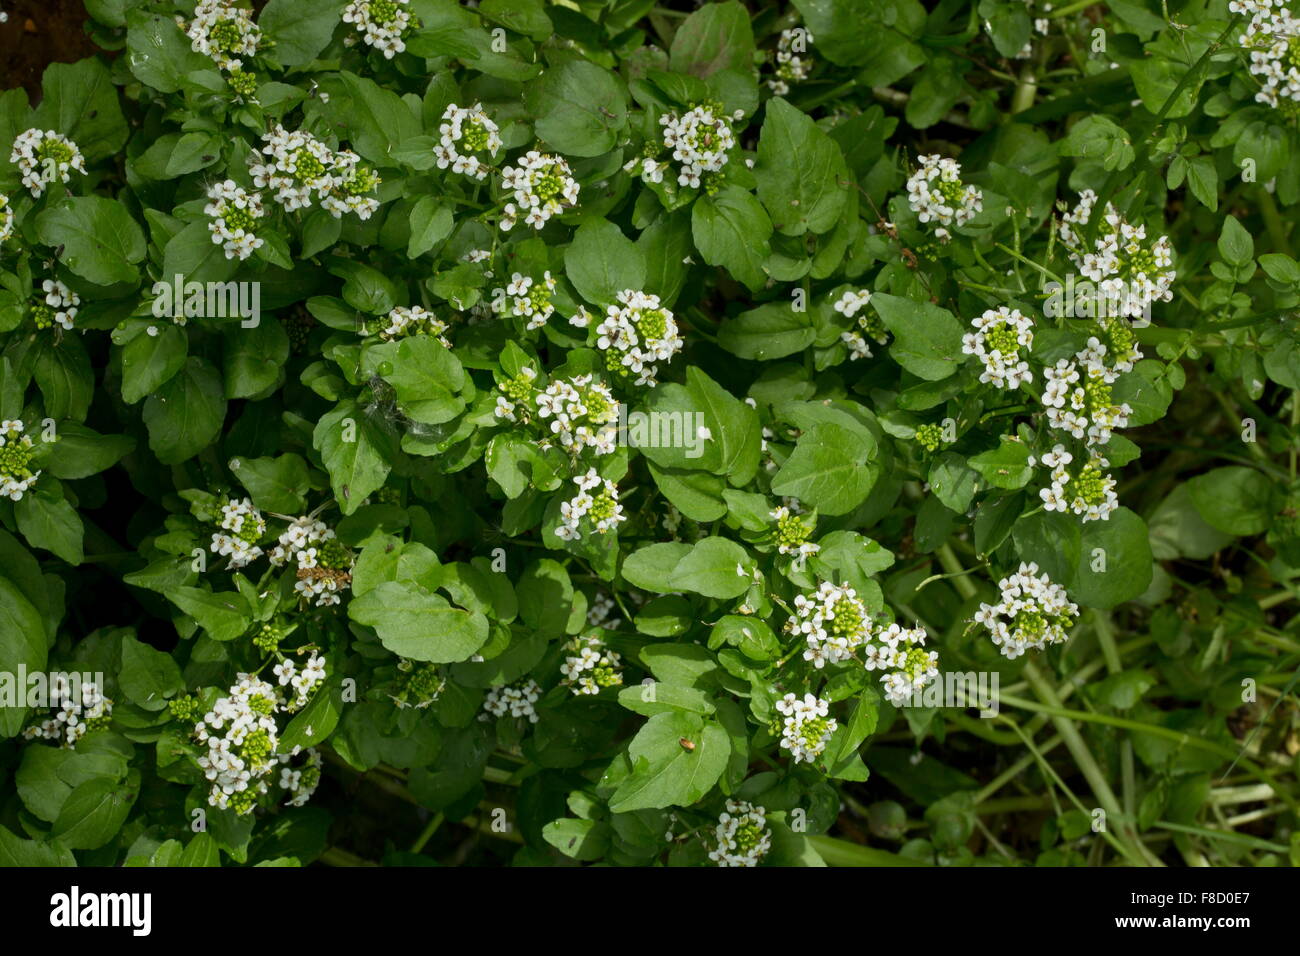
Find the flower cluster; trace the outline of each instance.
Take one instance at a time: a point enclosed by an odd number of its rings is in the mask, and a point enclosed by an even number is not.
[[[488,691],[483,704],[485,712],[480,719],[488,720],[490,716],[497,717],[510,716],[516,718],[525,718],[531,723],[536,723],[539,718],[534,706],[541,696],[541,688],[534,680],[530,679],[515,686],[492,687]]]
[[[922,223],[936,222],[935,236],[944,242],[950,238],[949,225],[963,226],[982,210],[982,192],[974,186],[964,184],[960,177],[962,167],[954,160],[933,154],[918,157],[920,166],[908,180],[906,185],[910,207]]]
[[[1172,267],[1172,247],[1168,236],[1161,236],[1153,242],[1147,240],[1145,226],[1127,223],[1112,204],[1107,204],[1104,220],[1105,226],[1096,237],[1091,251],[1084,250],[1082,238],[1074,229],[1089,224],[1097,198],[1092,190],[1084,190],[1075,209],[1064,213],[1057,227],[1058,236],[1066,244],[1071,260],[1083,275],[1098,284],[1098,299],[1112,319],[1146,317],[1152,302],[1173,300],[1172,286],[1177,274]],[[1126,360],[1135,361],[1138,355]]]
[[[815,527],[815,517],[794,514],[789,507],[782,505],[772,510],[769,514],[776,522],[773,537],[779,552],[785,555],[795,555],[801,560],[819,552],[821,546],[808,540]]]
[[[1022,348],[1027,352],[1033,346],[1033,321],[1016,310],[1003,306],[995,310],[987,310],[980,316],[971,321],[975,331],[964,335],[962,353],[976,356],[984,366],[978,380],[985,383],[991,383],[1000,388],[1015,389],[1023,382],[1032,382],[1033,374],[1021,353]]]
[[[19,501],[40,476],[41,471],[32,471],[30,466],[33,455],[33,442],[31,436],[25,433],[25,424],[17,420],[0,421],[0,497],[6,497],[13,501]]]
[[[776,57],[777,68],[773,77],[767,81],[767,85],[775,96],[786,96],[789,92],[791,83],[805,80],[810,73],[812,64],[810,59],[804,56],[807,52],[807,46],[813,43],[814,38],[810,32],[804,28],[782,29],[778,42]]]
[[[928,635],[923,628],[906,629],[895,623],[874,632],[875,643],[867,648],[866,669],[888,669],[888,673],[882,675],[881,680],[887,700],[896,705],[902,704],[938,677],[938,653],[923,649]]]
[[[951,443],[945,432],[945,428],[942,424],[934,423],[918,425],[915,435],[916,442],[929,452],[934,452],[942,445]]]
[[[576,695],[596,695],[602,688],[617,686],[623,684],[621,656],[616,652],[608,649],[603,640],[596,634],[585,637],[575,637],[567,644],[567,654],[561,671],[565,679],[563,683]]]
[[[279,731],[275,718],[277,714],[299,710],[324,677],[323,661],[314,655],[303,673],[281,680],[281,685],[294,683],[294,699],[286,701],[275,686],[251,674],[241,673],[225,697],[220,698],[194,727],[193,736],[208,749],[196,761],[210,783],[209,805],[246,815],[252,812],[259,798],[269,792],[273,771],[285,765],[302,751],[297,747],[286,753],[279,753]],[[305,770],[298,775],[281,773],[280,783],[296,806],[306,801],[319,778],[319,762],[314,760],[315,775]],[[308,688],[306,698],[299,691],[299,684]],[[310,683],[303,678],[309,671]]]
[[[1232,13],[1249,13],[1252,19],[1239,39],[1240,45],[1250,53],[1249,71],[1262,85],[1255,97],[1256,101],[1276,108],[1285,107],[1293,113],[1300,111],[1300,18],[1295,17],[1287,5],[1288,0],[1233,0],[1228,6]]]
[[[316,200],[337,219],[347,212],[355,212],[361,220],[367,219],[379,206],[379,200],[371,195],[381,183],[380,177],[374,170],[361,164],[358,155],[348,150],[335,152],[314,136],[301,130],[290,132],[277,124],[264,136],[261,151],[266,160],[250,164],[250,173],[257,188],[273,188],[275,200],[288,211],[311,207]]]
[[[611,615],[617,606],[613,598],[605,592],[600,591],[592,599],[586,615],[586,620],[589,627],[601,627],[609,629],[617,628],[621,621]]]
[[[0,194],[0,244],[7,240],[12,236],[14,229],[14,213],[7,196]]]
[[[1065,641],[1077,618],[1079,608],[1069,600],[1064,588],[1051,582],[1046,574],[1038,575],[1037,563],[1021,563],[1019,571],[999,581],[1000,601],[996,605],[982,604],[973,619],[988,630],[994,643],[1008,659],[1014,659],[1029,649],[1038,649]]]
[[[446,107],[439,127],[440,143],[434,149],[439,169],[451,168],[454,173],[466,175],[480,181],[486,179],[491,167],[483,157],[494,158],[503,145],[497,125],[488,117],[480,103],[467,108],[452,104]]]
[[[1115,404],[1112,394],[1112,385],[1117,378],[1119,369],[1106,364],[1107,347],[1094,337],[1089,339],[1087,346],[1075,356],[1074,360],[1060,359],[1055,366],[1044,370],[1045,385],[1042,397],[1049,423],[1052,427],[1069,433],[1089,446],[1106,444],[1110,439],[1114,428],[1126,428],[1132,409],[1127,403]]]
[[[243,64],[242,58],[255,55],[261,38],[261,30],[254,21],[250,10],[238,7],[233,0],[199,0],[194,12],[193,20],[182,26],[190,39],[192,50],[210,57],[221,69],[229,71],[239,70]]]
[[[344,10],[342,17],[343,23],[352,23],[361,35],[360,39],[381,52],[386,59],[392,59],[396,54],[406,50],[402,35],[411,28],[413,16],[407,6],[410,0],[352,0]],[[349,36],[344,39],[345,45],[353,46],[358,38]]]
[[[310,516],[303,516],[294,519],[279,537],[277,544],[268,555],[272,566],[279,567],[292,562],[296,565],[297,581],[294,588],[305,601],[314,601],[316,606],[332,606],[340,603],[339,592],[348,588],[351,584],[352,554],[337,538],[334,531],[323,522]]]
[[[206,215],[213,217],[209,227],[214,243],[223,247],[226,258],[245,260],[258,248],[262,246],[264,241],[255,235],[257,223],[264,215],[260,192],[249,193],[231,179],[210,186],[207,195],[210,201],[204,209]]]
[[[771,849],[771,831],[767,828],[765,808],[748,802],[728,799],[726,809],[720,816],[714,834],[718,846],[709,853],[709,858],[722,867],[756,867]]]
[[[556,536],[563,540],[576,540],[582,537],[580,527],[583,519],[587,518],[597,534],[603,534],[616,529],[618,524],[627,519],[619,502],[616,487],[612,481],[600,477],[594,468],[590,468],[586,474],[577,476],[573,480],[580,490],[573,498],[560,504],[562,522],[556,529]],[[594,496],[589,492],[600,489]]]
[[[857,314],[871,301],[871,292],[865,289],[859,290],[847,289],[833,304],[833,309],[848,318],[857,317],[857,329],[841,332],[840,340],[848,348],[850,361],[871,357],[872,353],[867,342],[868,337],[883,345],[887,340],[887,333],[879,317],[871,313]]]
[[[518,166],[507,166],[502,172],[504,189],[513,196],[513,201],[506,204],[499,225],[504,232],[514,227],[521,213],[528,225],[540,230],[551,217],[577,205],[580,188],[568,164],[563,158],[530,150],[518,162]]]
[[[398,708],[413,707],[417,709],[424,709],[437,700],[445,685],[445,680],[437,664],[423,663],[402,659],[398,664],[399,675],[395,691],[390,697]]]
[[[59,280],[47,279],[42,282],[43,300],[31,304],[30,312],[35,327],[39,329],[49,329],[56,325],[68,332],[74,328],[74,321],[81,301],[79,296]]]
[[[812,763],[822,752],[838,726],[835,718],[829,717],[829,702],[808,693],[801,699],[792,693],[788,693],[774,705],[781,716],[781,748],[789,751],[795,763],[805,762]]]
[[[875,627],[864,604],[851,587],[822,582],[814,595],[796,595],[794,615],[786,621],[785,632],[802,637],[807,644],[802,657],[818,669],[853,658],[861,649],[863,665],[868,671],[881,671],[880,681],[889,700],[897,704],[913,691],[922,689],[937,676],[938,653],[924,650],[927,635],[923,629],[904,629],[895,623],[883,628]]]
[[[9,161],[18,165],[23,184],[36,199],[42,196],[47,185],[59,181],[66,184],[70,179],[70,171],[86,172],[84,161],[81,151],[73,141],[54,131],[31,128],[21,133],[15,138]]]
[[[419,306],[406,307],[399,306],[392,309],[387,316],[388,325],[379,332],[379,336],[387,342],[413,335],[434,335],[444,347],[451,348],[451,344],[444,334],[449,327],[446,322]]]
[[[107,728],[110,722],[113,706],[112,700],[104,697],[98,683],[91,681],[71,681],[66,674],[55,673],[51,679],[50,693],[57,706],[55,716],[24,730],[24,738],[57,741],[63,748],[72,748],[89,731]]]
[[[212,535],[210,550],[219,555],[229,557],[229,567],[233,569],[243,568],[264,553],[259,544],[266,532],[266,523],[261,513],[247,497],[239,500],[227,499],[221,504],[219,517],[212,516],[219,529]]]
[[[729,151],[735,146],[736,141],[729,123],[721,114],[721,107],[716,104],[696,105],[684,114],[670,113],[660,116],[659,121],[663,128],[663,145],[671,151],[672,159],[680,165],[677,178],[678,186],[699,188],[703,177],[711,173],[719,173],[727,163]],[[648,178],[654,182],[661,181],[664,166],[648,162]]]
[[[661,306],[658,296],[634,290],[623,290],[616,296],[621,305],[608,307],[606,317],[597,327],[597,346],[605,352],[606,366],[611,372],[626,377],[636,374],[635,385],[655,386],[659,362],[669,362],[684,345],[672,312]]]
[[[608,387],[597,381],[590,374],[577,376],[568,380],[555,380],[544,389],[535,388],[536,373],[526,366],[518,376],[499,385],[502,394],[497,398],[495,415],[506,420],[529,422],[535,417],[545,423],[549,420],[549,430],[559,441],[562,447],[575,456],[590,447],[597,456],[612,453],[616,448],[618,407]]]
[[[1051,485],[1039,491],[1045,510],[1064,512],[1068,509],[1084,521],[1107,520],[1118,506],[1118,499],[1114,489],[1118,482],[1104,470],[1109,466],[1109,460],[1094,451],[1080,467],[1072,471],[1070,467],[1075,457],[1060,444],[1056,444],[1052,451],[1041,457],[1042,464],[1051,469],[1050,477]],[[1031,457],[1029,462],[1031,466],[1036,462]]]
[[[292,758],[285,755],[279,758],[282,765],[279,782],[280,787],[287,792],[286,806],[303,807],[310,799],[320,783],[323,759],[319,751],[312,748],[306,751],[306,763],[298,767],[286,766]]]
[[[513,273],[511,281],[506,287],[494,290],[493,307],[496,311],[527,319],[526,328],[530,330],[542,327],[554,312],[552,297],[557,287],[557,283],[548,269],[540,282],[518,272]]]
[[[317,654],[313,654],[301,671],[291,659],[285,658],[272,668],[280,687],[290,687],[295,696],[287,705],[288,710],[298,710],[305,706],[315,689],[323,683],[326,677],[325,660]]]

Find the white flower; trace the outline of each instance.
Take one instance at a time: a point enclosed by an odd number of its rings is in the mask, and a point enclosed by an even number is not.
[[[408,8],[409,0],[352,0],[344,10],[342,17],[343,23],[353,23],[365,43],[380,51],[386,59],[392,59],[395,54],[406,50],[402,35],[411,26],[412,14]],[[355,37],[347,37],[344,42],[349,45],[355,42]]]
[[[336,218],[353,211],[362,219],[367,219],[379,206],[378,199],[372,194],[381,182],[373,170],[361,165],[358,155],[348,150],[334,152],[318,139],[305,131],[288,131],[276,124],[264,137],[260,151],[265,159],[251,163],[249,171],[255,186],[274,190],[274,199],[288,211],[311,207],[317,201]]]
[[[83,155],[75,142],[54,131],[31,128],[19,134],[14,141],[9,161],[18,165],[22,181],[34,197],[39,198],[48,184],[58,181],[67,184],[70,180],[70,172],[74,170],[83,174],[86,172]]]
[[[621,306],[608,306],[606,318],[597,326],[597,347],[606,353],[606,363],[610,370],[626,376],[635,375],[635,384],[655,386],[659,362],[670,362],[684,344],[672,312],[661,306],[658,296],[634,290],[623,290],[616,295]]]
[[[485,719],[488,714],[497,717],[509,716],[517,718],[525,718],[532,723],[536,723],[539,718],[534,706],[541,694],[541,687],[534,681],[530,679],[521,684],[514,686],[494,687],[489,689],[484,701]]]
[[[576,205],[580,188],[564,158],[531,150],[522,157],[516,166],[506,166],[502,173],[502,186],[513,195],[514,202],[506,204],[499,228],[507,231],[515,225],[520,210],[524,211],[525,221],[538,230],[554,215],[560,214]]]
[[[1033,322],[1016,310],[1004,306],[994,310],[988,310],[971,322],[976,332],[966,334],[963,339],[963,353],[977,356],[984,367],[979,381],[1010,389],[1016,388],[1023,382],[1032,382],[1033,375],[1020,350],[1030,350],[1033,342]]]
[[[388,325],[378,333],[382,339],[389,341],[413,335],[434,335],[444,347],[451,348],[451,343],[444,334],[448,328],[448,324],[432,313],[419,306],[406,307],[400,306],[392,308],[387,317]]]
[[[440,142],[434,149],[439,169],[451,168],[454,173],[463,174],[480,181],[485,180],[492,167],[481,157],[494,158],[503,145],[497,125],[488,117],[480,103],[466,108],[451,103],[445,109],[439,129]]]
[[[233,0],[199,0],[194,11],[194,18],[184,28],[194,51],[209,56],[222,70],[233,71],[242,68],[244,57],[255,55],[261,38],[260,27],[253,21],[251,10],[236,6]]]
[[[619,502],[616,484],[599,476],[593,467],[584,475],[579,475],[573,479],[579,490],[573,498],[562,502],[560,507],[561,523],[554,533],[563,540],[576,540],[582,536],[581,526],[585,518],[598,535],[617,529],[618,524],[627,519],[622,506]],[[589,493],[594,490],[598,490],[596,496]]]
[[[728,160],[728,153],[735,145],[735,138],[727,119],[716,115],[709,106],[696,106],[681,116],[674,112],[660,116],[659,121],[663,128],[662,145],[671,151],[672,159],[679,164],[678,184],[684,187],[699,188],[703,176],[721,171]],[[656,183],[662,179],[662,167],[650,166],[648,160],[642,177]]]
[[[801,81],[807,78],[811,69],[811,59],[805,57],[808,45],[813,43],[812,33],[803,28],[784,29],[779,37],[776,55],[777,68],[773,77],[766,81],[768,86],[775,96],[787,96],[791,83]]]
[[[223,247],[227,259],[247,259],[255,250],[263,245],[263,240],[255,235],[256,224],[264,215],[260,192],[248,193],[231,179],[210,186],[206,195],[211,200],[204,209],[206,215],[213,217],[209,227],[214,243]]]
[[[575,637],[566,645],[569,652],[560,668],[565,679],[563,683],[568,686],[574,695],[596,695],[604,687],[622,685],[621,656],[608,648],[599,636],[592,635],[587,637]]]
[[[823,751],[838,725],[836,720],[828,716],[829,701],[820,699],[809,693],[801,701],[794,693],[788,693],[774,705],[783,718],[781,748],[789,751],[795,763],[805,762],[812,763]]]
[[[1249,13],[1252,19],[1239,39],[1239,44],[1249,52],[1248,70],[1262,86],[1255,96],[1256,101],[1277,108],[1282,108],[1285,99],[1292,110],[1300,100],[1300,40],[1300,19],[1293,15],[1289,5],[1281,0],[1235,0],[1229,4],[1229,10],[1235,13]]]
[[[960,178],[961,166],[954,160],[936,155],[918,156],[920,166],[906,183],[909,204],[921,223],[936,222],[935,235],[943,242],[950,238],[948,227],[966,225],[982,208],[982,192],[975,187],[962,183]]]
[[[975,621],[984,626],[1005,657],[1013,660],[1029,649],[1042,649],[1048,645],[1065,642],[1078,614],[1078,607],[1070,601],[1064,589],[1050,581],[1046,574],[1039,575],[1036,563],[1022,563],[1018,571],[1000,581],[1001,600],[996,605],[982,604],[974,617]]]
[[[79,694],[66,675],[56,672],[52,677],[49,689],[50,701],[55,710],[54,716],[26,729],[23,734],[24,738],[56,741],[62,748],[74,748],[79,740],[91,730],[107,727],[113,708],[113,701],[103,696],[100,686],[94,682],[79,682]],[[2,422],[0,432],[14,422]]]
[[[726,804],[726,810],[720,815],[714,834],[717,845],[709,854],[709,858],[722,867],[756,867],[771,849],[771,832],[766,823],[766,808],[743,801],[729,800]]]

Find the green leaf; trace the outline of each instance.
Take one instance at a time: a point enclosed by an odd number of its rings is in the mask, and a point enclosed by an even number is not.
[[[1254,244],[1251,236],[1235,217],[1228,215],[1224,217],[1221,233],[1217,243],[1220,254],[1227,263],[1236,266],[1241,266],[1251,263],[1254,255]]]
[[[404,414],[413,420],[427,424],[441,424],[455,418],[465,408],[465,401],[459,393],[466,383],[461,364],[452,353],[432,336],[413,336],[373,349],[372,354],[393,353],[392,371],[380,371],[393,387]]]
[[[412,208],[410,219],[410,237],[407,250],[408,258],[415,259],[427,252],[450,235],[454,222],[454,218],[451,208],[441,204],[436,196],[423,196]]]
[[[541,73],[540,77],[524,88],[524,102],[531,114],[536,117],[535,130],[538,137],[560,153],[580,157],[597,157],[613,149],[620,133],[627,126],[627,99],[622,80],[607,70],[582,59],[567,59]]]
[[[674,35],[669,54],[669,64],[672,71],[707,78],[720,71],[730,69],[748,70],[752,66],[755,47],[749,12],[736,0],[707,4],[690,15],[678,28]]]
[[[1200,516],[1211,526],[1225,533],[1238,536],[1258,534],[1266,530],[1276,511],[1273,485],[1263,473],[1244,466],[1229,466],[1214,469],[1189,480],[1187,486],[1192,502]]]
[[[42,671],[47,663],[46,629],[39,612],[15,581],[6,576],[8,568],[0,568],[0,660],[6,669],[16,672],[23,667],[30,673]],[[0,707],[0,737],[13,737],[21,728],[27,711],[25,707]]]
[[[255,506],[262,510],[284,514],[297,514],[306,510],[306,493],[311,489],[307,462],[298,454],[288,453],[280,456],[248,459],[233,459],[228,463],[231,471],[248,492]]]
[[[390,431],[370,417],[354,400],[344,400],[322,418],[313,433],[313,444],[320,453],[324,465],[330,476],[333,493],[344,515],[352,514],[371,493],[384,485],[390,469],[390,460],[395,454],[393,435]]]
[[[806,505],[828,515],[846,515],[864,501],[877,480],[879,471],[874,461],[876,450],[875,442],[865,437],[865,433],[832,423],[822,423],[805,432],[800,438],[794,450],[772,480],[772,493],[797,498]]]
[[[15,504],[15,516],[21,533],[33,547],[44,548],[73,565],[79,565],[84,559],[83,541],[85,533],[81,517],[75,508],[63,496],[61,492],[47,493],[43,490],[26,494]]]
[[[718,341],[721,346],[741,358],[763,360],[781,358],[801,351],[813,343],[817,335],[808,312],[795,312],[790,303],[770,303],[731,318],[724,319],[718,332]]]
[[[76,867],[76,860],[71,851],[59,841],[55,840],[44,842],[19,838],[6,828],[0,825],[0,867],[20,867],[24,868],[39,867]]]
[[[618,293],[625,290],[651,291],[642,289],[646,272],[644,256],[635,243],[625,237],[619,228],[605,219],[585,221],[578,229],[571,244],[566,248],[564,257],[566,276],[580,294],[589,302],[596,305],[614,305]]]
[[[970,467],[980,474],[991,487],[1012,490],[1024,487],[1033,476],[1033,467],[1029,464],[1030,447],[1021,441],[1003,435],[997,448],[971,457],[969,463]]]
[[[1079,562],[1072,579],[1066,585],[1072,599],[1083,606],[1106,609],[1140,596],[1150,584],[1153,572],[1153,560],[1147,527],[1140,517],[1125,507],[1114,510],[1107,520],[1084,523],[1081,528]]]
[[[383,645],[395,654],[413,660],[446,663],[468,660],[488,639],[488,622],[481,614],[453,607],[443,598],[416,584],[385,582],[349,602],[348,614],[354,621],[374,627]]]
[[[57,427],[54,441],[48,444],[42,461],[43,469],[56,477],[64,480],[85,478],[102,472],[133,451],[136,445],[135,439],[128,435],[103,435],[75,422],[66,422]]]
[[[952,374],[962,360],[962,326],[949,311],[934,305],[884,293],[875,293],[871,300],[886,327],[895,337],[889,348],[889,355],[904,368],[921,378],[931,381],[941,380]]]
[[[121,668],[118,675],[119,684],[131,702],[147,711],[160,711],[166,707],[167,699],[184,690],[185,686],[178,664],[171,654],[156,649],[139,641],[133,634],[128,633],[123,638],[121,645]]]
[[[127,11],[127,38],[128,52],[126,60],[132,73],[144,83],[163,93],[176,93],[180,88],[184,77],[193,71],[211,67],[212,60],[191,49],[191,42],[172,17],[137,9]]]
[[[711,536],[699,540],[676,565],[672,573],[672,581],[676,586],[673,590],[692,591],[711,598],[725,599],[738,597],[750,588],[753,563],[745,549],[735,542],[721,537]]]
[[[299,0],[270,0],[258,17],[258,23],[267,37],[275,43],[272,54],[277,61],[288,67],[302,66],[314,60],[329,43],[336,27],[340,26],[349,33],[355,33],[354,24],[339,24],[344,5],[343,0],[325,0],[321,2],[304,3]]]
[[[692,237],[705,263],[723,267],[752,291],[757,291],[765,285],[767,277],[762,267],[770,252],[769,241],[773,231],[772,223],[763,207],[751,193],[734,185],[726,185],[713,195],[703,195],[692,205]]]
[[[113,155],[125,144],[128,134],[127,124],[121,109],[118,92],[108,69],[99,58],[90,58],[71,63],[52,63],[45,68],[41,83],[43,95],[33,117],[32,125],[42,129],[52,129],[68,137],[77,144],[88,164]],[[100,199],[102,203],[112,204],[110,200]],[[124,215],[125,209],[118,207]]]
[[[127,781],[121,784],[104,778],[90,780],[75,788],[64,803],[51,831],[52,836],[71,849],[96,849],[110,842],[121,828],[139,792],[139,771],[133,771]]]
[[[754,170],[759,197],[770,215],[774,228],[785,235],[800,236],[807,232],[824,233],[836,225],[852,183],[839,148],[833,140],[818,128],[810,117],[781,98],[775,98],[767,102],[766,115],[758,145],[758,161]]]
[[[611,812],[620,813],[635,810],[689,805],[702,799],[719,779],[730,755],[731,745],[726,731],[715,721],[679,710],[651,716],[630,743],[628,750],[632,771],[610,798],[609,804]],[[680,742],[684,739],[694,746],[690,750]]]
[[[149,434],[149,446],[161,463],[177,464],[198,454],[214,442],[225,419],[226,405],[221,376],[209,362],[197,357],[189,357],[181,371],[146,400],[143,410],[143,419]]]
[[[62,262],[75,273],[94,283],[101,285],[138,281],[139,274],[134,264],[145,258],[146,246],[143,231],[124,206],[115,201],[96,196],[66,198],[39,215],[36,221],[40,242],[52,247],[63,246]]]
[[[157,323],[142,319],[129,321],[113,331],[111,341],[121,349],[122,378],[121,391],[123,401],[132,405],[149,396],[174,377],[185,365],[188,347],[188,336],[184,329],[166,320]],[[148,334],[152,326],[157,334]]]
[[[251,624],[251,613],[247,600],[238,591],[214,592],[202,588],[182,586],[166,590],[166,596],[204,629],[212,640],[220,642],[231,641],[243,636]]]

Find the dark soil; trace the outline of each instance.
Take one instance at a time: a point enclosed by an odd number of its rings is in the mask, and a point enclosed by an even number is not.
[[[8,16],[8,21],[0,25],[0,89],[25,88],[34,101],[39,97],[41,77],[46,66],[53,62],[74,62],[92,55],[97,50],[83,27],[87,17],[82,0],[0,0],[0,6]]]

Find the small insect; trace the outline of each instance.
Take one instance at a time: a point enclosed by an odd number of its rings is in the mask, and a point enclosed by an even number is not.
[[[679,739],[679,743],[686,751],[694,751],[696,747],[696,743],[685,737],[681,737]]]

